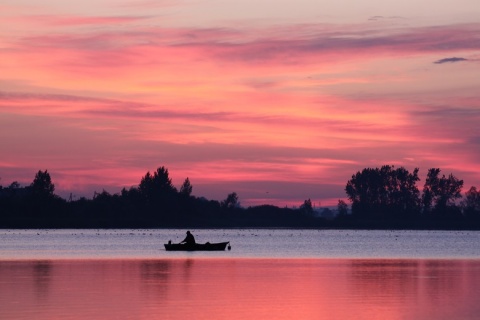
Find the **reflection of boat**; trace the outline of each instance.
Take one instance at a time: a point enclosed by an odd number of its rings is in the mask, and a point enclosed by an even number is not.
[[[164,244],[166,251],[221,251],[225,250],[225,249],[229,243],[230,242],[210,243],[208,242],[204,244],[197,243],[193,245],[181,244],[176,244],[169,242],[170,243]],[[232,246],[228,245],[228,250],[230,250]]]

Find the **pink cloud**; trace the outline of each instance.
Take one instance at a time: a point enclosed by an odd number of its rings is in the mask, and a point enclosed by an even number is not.
[[[6,58],[22,62],[23,69],[20,74],[27,74],[27,68],[52,72],[59,78],[69,77],[68,82],[78,87],[72,78],[73,74],[86,85],[84,79],[96,78],[91,83],[97,87],[99,81],[116,79],[117,86],[141,78],[143,83],[154,83],[156,78],[175,80],[179,78],[191,80],[205,74],[213,75],[213,79],[200,79],[217,87],[215,80],[239,77],[252,78],[264,73],[276,76],[283,74],[304,74],[319,68],[328,68],[329,72],[346,69],[346,61],[351,69],[370,60],[406,55],[423,55],[439,52],[477,49],[474,38],[480,26],[472,24],[429,28],[390,30],[391,34],[381,31],[359,31],[355,32],[325,31],[323,26],[310,26],[305,35],[291,31],[281,37],[272,34],[272,38],[255,38],[255,34],[262,34],[261,30],[239,30],[220,28],[201,29],[139,28],[134,32],[129,30],[92,32],[79,34],[71,33],[25,37],[11,45],[15,55]],[[331,79],[330,84],[341,84],[343,80]],[[367,79],[357,78],[355,82],[362,83]],[[221,70],[230,70],[227,74],[220,74]],[[308,84],[304,80],[303,87]]]
[[[387,127],[378,116],[374,116],[374,106],[365,104],[364,110],[369,110],[368,116],[352,118],[346,116],[352,111],[348,109],[335,112],[335,105],[348,105],[353,102],[339,99],[328,98],[327,108],[319,106],[319,110],[302,113],[300,109],[293,113],[289,111],[292,105],[301,101],[305,105],[311,105],[316,102],[306,99],[295,99],[287,95],[279,95],[278,100],[267,99],[264,103],[267,110],[273,103],[278,109],[258,113],[248,109],[250,105],[261,104],[263,99],[260,94],[253,94],[244,101],[242,97],[231,97],[241,108],[231,108],[227,111],[222,112],[211,110],[198,111],[185,109],[176,110],[171,106],[167,106],[116,100],[88,98],[75,96],[58,95],[8,94],[0,94],[0,108],[20,114],[28,115],[59,116],[75,119],[81,118],[88,119],[118,119],[122,121],[141,121],[134,135],[138,138],[153,140],[170,138],[175,140],[184,133],[170,133],[166,127],[167,131],[160,131],[154,128],[149,128],[149,122],[165,123],[173,121],[194,126],[200,124],[218,129],[205,131],[200,127],[195,130],[185,130],[185,137],[193,133],[202,135],[206,141],[219,142],[228,137],[226,133],[235,131],[244,136],[244,141],[274,144],[279,140],[281,145],[294,144],[298,146],[307,146],[311,143],[307,140],[301,143],[294,140],[301,136],[310,136],[318,141],[322,135],[344,139],[349,137],[349,129],[353,128],[359,134],[359,138],[364,139],[369,136],[375,137],[378,130],[384,130],[383,139],[392,140],[398,133],[390,123]],[[262,131],[267,123],[270,130],[262,136],[249,137],[248,132]],[[398,118],[395,112],[390,112],[392,119]],[[296,134],[287,133],[286,130],[294,132]],[[223,130],[224,135],[218,135]],[[325,140],[324,145],[330,145]],[[384,114],[386,110],[379,110]],[[357,102],[356,108],[360,107]]]
[[[48,25],[62,27],[74,26],[91,25],[109,25],[126,24],[143,20],[151,18],[147,16],[83,16],[69,15],[71,16],[63,15],[30,15],[22,17],[26,22],[31,23],[35,23]]]
[[[429,81],[440,84],[438,67],[462,68],[461,64],[439,66],[432,64],[448,52],[472,55],[480,48],[476,40],[480,24],[431,27],[375,29],[366,25],[326,25],[318,24],[259,28],[164,28],[138,25],[134,30],[119,24],[139,23],[148,18],[143,16],[99,17],[36,16],[40,24],[59,27],[54,35],[40,28],[30,35],[20,36],[8,35],[0,52],[1,82],[17,84],[0,93],[0,136],[2,143],[1,183],[14,179],[30,182],[37,170],[49,169],[62,192],[69,190],[91,196],[93,189],[114,192],[138,183],[141,176],[161,165],[168,166],[178,186],[186,176],[199,185],[194,194],[223,199],[229,191],[237,191],[247,204],[285,199],[298,205],[307,198],[329,202],[344,197],[343,186],[351,175],[362,168],[390,164],[420,167],[423,172],[434,165],[447,168],[473,184],[478,180],[478,95],[471,71],[460,69],[456,74],[463,75],[462,93],[430,87]]]
[[[246,29],[216,28],[201,29],[144,27],[136,30],[103,31],[80,35],[75,33],[52,36],[25,37],[22,41],[24,46],[68,48],[79,50],[115,49],[122,51],[127,49],[160,51],[165,48],[196,52],[206,58],[227,60],[231,62],[242,61],[248,63],[264,62],[269,64],[281,61],[288,64],[299,64],[307,58],[334,59],[336,55],[341,59],[346,55],[351,55],[355,60],[359,57],[366,58],[373,52],[380,54],[397,55],[398,53],[449,52],[457,50],[476,50],[480,47],[474,40],[480,29],[480,24],[469,24],[432,27],[422,27],[406,29],[355,31],[350,31],[348,27],[334,31],[325,31],[323,25],[313,25],[308,32],[300,28],[278,36],[273,32],[267,32],[267,36],[259,36],[266,30]],[[116,23],[122,21],[135,21],[146,17],[58,17],[52,20],[61,23],[104,23]]]

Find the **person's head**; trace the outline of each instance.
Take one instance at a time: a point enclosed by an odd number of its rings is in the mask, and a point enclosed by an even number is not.
[[[190,234],[190,231],[185,232],[188,234]]]

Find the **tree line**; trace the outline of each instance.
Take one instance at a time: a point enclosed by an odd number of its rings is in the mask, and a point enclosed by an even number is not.
[[[55,194],[55,186],[47,170],[37,172],[31,184],[22,188],[17,181],[6,187],[0,186],[0,228],[85,228],[188,227],[265,227],[336,228],[443,228],[480,229],[480,192],[473,186],[462,196],[463,181],[451,174],[445,176],[438,167],[429,169],[422,190],[416,185],[420,181],[418,167],[411,172],[404,168],[386,165],[379,168],[366,168],[353,175],[346,183],[345,190],[350,206],[343,200],[338,201],[335,218],[325,220],[313,207],[310,199],[305,200],[298,208],[282,208],[270,205],[263,205],[245,208],[241,206],[236,192],[229,193],[223,201],[210,200],[192,195],[193,187],[188,176],[178,190],[173,184],[167,168],[159,167],[153,173],[147,172],[140,180],[138,186],[123,189],[118,193],[112,194],[106,191],[95,192],[93,198],[64,199]],[[331,209],[325,208],[323,213],[334,213]]]
[[[6,187],[0,186],[0,228],[96,228],[197,227],[297,227],[307,226],[316,227],[321,226],[321,221],[315,218],[305,210],[278,207],[269,205],[245,208],[240,206],[239,198],[236,192],[229,193],[223,201],[212,200],[192,195],[193,187],[188,177],[184,181],[178,190],[173,184],[168,169],[162,166],[153,172],[147,172],[140,180],[139,184],[130,188],[124,188],[118,193],[112,194],[106,191],[95,192],[93,198],[64,199],[55,194],[55,186],[47,170],[37,172],[32,183],[28,186],[22,188],[17,181]]]
[[[418,175],[419,169],[415,168],[412,173],[403,167],[397,168],[393,166],[385,165],[380,168],[367,168],[354,174],[347,183],[345,189],[348,198],[352,204],[352,214],[358,218],[379,219],[401,219],[424,218],[442,220],[480,219],[480,193],[474,185],[465,193],[465,197],[462,197],[463,180],[459,179],[452,174],[444,175],[439,168],[429,168],[421,193],[417,183],[420,179]]]

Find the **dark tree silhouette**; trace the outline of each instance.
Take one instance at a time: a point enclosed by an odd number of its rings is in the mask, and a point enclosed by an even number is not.
[[[65,200],[54,194],[55,186],[47,170],[43,171],[39,170],[36,174],[34,179],[30,186],[23,188],[19,188],[15,190],[16,198],[21,204],[21,211],[20,215],[34,219],[39,219],[39,226],[43,225],[47,225],[52,221],[61,216],[64,211]]]
[[[189,197],[191,195],[193,188],[188,177],[187,177],[180,188],[180,190],[179,192],[181,195]]]
[[[401,167],[394,170],[392,166],[390,173],[387,175],[388,179],[388,193],[389,201],[388,205],[397,213],[401,214],[410,213],[415,213],[419,210],[420,202],[420,193],[415,183],[420,180],[418,176],[418,168],[414,169],[413,173],[409,173],[405,168]]]
[[[8,188],[11,189],[18,189],[20,188],[20,184],[16,181],[13,181]]]
[[[36,175],[31,185],[30,186],[33,194],[37,196],[46,197],[53,197],[55,188],[55,186],[52,182],[50,175],[46,169],[43,173],[40,169]]]
[[[313,214],[313,208],[312,203],[310,198],[306,200],[305,200],[303,204],[300,206],[300,210],[305,213],[308,214]]]
[[[235,192],[228,194],[227,198],[223,201],[222,200],[221,205],[223,208],[230,209],[239,207],[238,194]]]
[[[338,214],[339,216],[343,216],[347,215],[348,211],[348,206],[346,202],[342,200],[338,200],[337,208]]]
[[[170,223],[170,221],[178,218],[178,215],[174,214],[178,212],[178,194],[177,189],[173,186],[172,181],[169,175],[168,169],[162,166],[157,169],[153,174],[153,175],[149,172],[142,178],[139,186],[139,190],[142,198],[142,206],[144,210],[141,214],[157,221],[162,221],[165,223]]]
[[[466,192],[465,193],[465,198],[462,204],[464,211],[464,212],[467,217],[474,218],[480,218],[480,191],[474,186],[473,186]]]
[[[352,204],[353,215],[347,215],[348,205],[340,199],[337,206],[339,215],[335,220],[304,213],[312,209],[311,199],[305,200],[299,209],[283,208],[267,205],[243,208],[239,205],[238,195],[234,192],[229,194],[223,202],[192,196],[192,185],[187,177],[178,192],[174,186],[165,167],[159,167],[152,175],[149,171],[141,180],[139,185],[121,189],[120,193],[111,194],[105,191],[95,194],[93,199],[79,198],[68,202],[54,194],[55,187],[47,170],[38,172],[31,185],[22,188],[16,181],[7,187],[0,188],[0,228],[86,228],[205,227],[215,228],[236,227],[290,227],[385,228],[433,228],[480,229],[480,193],[474,186],[467,191],[461,207],[456,205],[463,182],[452,175],[439,177],[440,169],[429,170],[422,199],[426,207],[439,214],[417,215],[422,205],[416,185],[418,178],[418,168],[411,173],[403,168],[396,169],[392,165],[374,169],[368,168],[356,173],[347,183],[345,189]],[[332,219],[330,209],[324,209],[322,215]]]
[[[177,192],[176,188],[173,186],[172,181],[169,175],[168,169],[162,166],[155,171],[153,175],[148,172],[146,174],[141,180],[139,187],[140,191],[148,201],[153,201],[157,200],[161,198],[164,199],[172,194]]]
[[[438,167],[429,169],[423,190],[422,201],[424,208],[424,212],[430,212],[445,213],[450,208],[455,207],[455,201],[461,197],[461,192],[463,185],[463,180],[459,180],[451,173],[447,178],[445,175],[439,176],[441,170]]]
[[[153,175],[148,172],[146,174],[141,180],[139,188],[142,193],[147,194],[154,192],[172,192],[176,191],[175,187],[173,186],[172,181],[169,175],[168,169],[162,166],[155,171]]]
[[[418,179],[418,167],[411,173],[403,167],[396,169],[392,166],[386,165],[379,168],[366,168],[352,176],[345,188],[348,198],[352,203],[352,210],[353,214],[359,216],[386,217],[387,214],[392,215],[400,215],[411,214],[418,210],[419,204],[419,191],[416,185]]]

